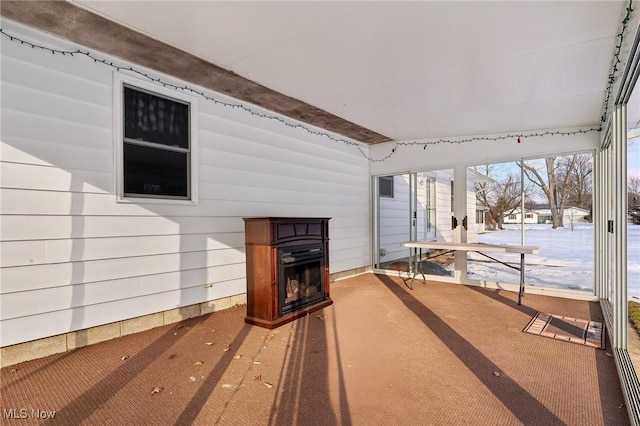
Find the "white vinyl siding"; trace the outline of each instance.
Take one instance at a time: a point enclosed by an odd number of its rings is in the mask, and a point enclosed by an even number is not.
[[[355,147],[285,125],[280,121],[263,118],[198,97],[198,204],[116,202],[114,151],[114,69],[83,57],[57,56],[2,39],[1,161],[0,288],[1,346],[5,346],[246,292],[244,234],[243,217],[270,216],[299,216],[330,217],[330,269],[332,273],[370,265],[369,184],[368,160]],[[3,28],[37,43],[62,49],[86,50],[3,19]],[[208,95],[234,104],[239,102],[208,91]],[[261,113],[272,114],[248,105]]]
[[[397,175],[393,177],[394,197],[392,198],[381,196],[379,200],[380,206],[380,248],[384,250],[385,254],[381,261],[387,262],[408,257],[408,249],[401,246],[401,243],[408,241],[410,237],[409,214],[409,179],[408,175]]]
[[[435,239],[441,241],[453,242],[454,235],[451,226],[451,181],[452,175],[451,171],[437,171],[426,173],[421,173],[418,179],[418,199],[417,223],[422,225],[418,227],[417,239]],[[409,175],[394,175],[394,199],[380,197],[380,248],[384,250],[385,256],[381,259],[384,263],[408,257],[408,249],[401,247],[402,243],[410,240],[409,213]],[[476,195],[472,181],[467,186],[466,198],[468,221],[467,238],[469,242],[475,241],[479,227],[475,224],[476,212]],[[434,235],[425,236],[425,206],[429,204],[426,199],[426,185],[433,181],[433,198],[435,202],[435,226]],[[461,220],[458,226],[462,226]]]
[[[474,182],[468,178],[466,185],[467,191],[466,195],[467,227],[467,242],[471,243],[476,242],[477,234],[481,232],[480,226],[478,225],[477,218],[477,199],[476,195]]]
[[[454,235],[453,231],[451,228],[451,220],[453,208],[452,202],[451,191],[452,173],[449,171],[437,171],[436,192],[436,214],[437,234],[436,236],[438,241],[443,241],[452,242]]]

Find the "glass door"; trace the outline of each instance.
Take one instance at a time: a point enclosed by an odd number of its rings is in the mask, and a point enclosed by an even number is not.
[[[476,166],[469,168],[467,179],[475,189],[477,208],[486,211],[486,226],[468,229],[468,241],[493,244],[528,245],[539,247],[539,254],[527,256],[526,277],[527,285],[563,290],[571,290],[594,293],[594,229],[592,213],[593,201],[592,175],[593,171],[593,154],[577,153]],[[517,284],[520,279],[520,271],[495,262],[487,262],[486,258],[475,253],[468,253],[467,275],[469,279],[487,282]],[[519,254],[499,254],[494,257],[511,266],[519,264]]]
[[[626,147],[620,147],[626,150],[626,195],[628,218],[626,226],[627,239],[626,256],[626,299],[628,310],[628,351],[637,375],[640,370],[640,91],[635,87],[627,105]]]
[[[405,272],[409,270],[410,249],[402,247],[402,243],[410,240],[429,241],[453,241],[453,232],[451,228],[453,175],[453,169],[428,172],[411,172],[394,175],[373,177],[374,228],[373,265],[375,269],[400,271]],[[442,263],[434,266],[432,275],[452,276],[453,267],[451,259],[444,257],[433,262]]]
[[[374,201],[374,269],[393,270],[404,272],[409,272],[409,250],[401,245],[405,242],[417,239],[416,225],[417,221],[417,214],[416,210],[417,200],[416,190],[417,178],[415,173],[400,174],[374,177],[373,183]]]

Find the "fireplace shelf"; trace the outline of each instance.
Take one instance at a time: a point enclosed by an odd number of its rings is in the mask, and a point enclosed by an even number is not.
[[[332,304],[329,288],[328,225],[329,218],[300,218],[263,217],[259,218],[245,218],[245,234],[247,281],[247,310],[246,323],[272,329]]]

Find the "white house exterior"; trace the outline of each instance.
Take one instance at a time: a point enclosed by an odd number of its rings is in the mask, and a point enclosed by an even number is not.
[[[73,332],[105,326],[94,341],[245,302],[246,291],[243,217],[270,216],[330,217],[330,272],[361,271],[370,264],[369,173],[366,145],[335,143],[324,136],[303,130],[260,115],[278,116],[245,103],[254,113],[163,86],[125,68],[133,67],[147,75],[182,87],[185,83],[95,51],[96,57],[121,65],[121,70],[79,55],[56,54],[2,37],[1,246],[0,332],[3,364],[24,359],[8,351],[18,344],[43,339],[51,354],[82,344]],[[123,83],[191,102],[194,127],[192,159],[194,198],[189,201],[153,200],[119,198],[118,152],[122,150],[120,135],[121,108],[114,104]],[[64,51],[87,49],[4,19],[2,29],[30,43]],[[198,87],[207,96],[233,105],[240,102]]]
[[[443,241],[452,242],[454,238],[454,231],[452,227],[453,206],[452,187],[455,187],[453,172],[451,169],[417,173],[416,180],[416,240],[422,240]],[[393,196],[379,196],[380,222],[380,262],[384,263],[408,257],[408,250],[400,245],[411,239],[409,201],[410,195],[409,174],[393,175]],[[470,170],[466,183],[467,229],[467,240],[475,243],[476,235],[485,231],[483,216],[484,209],[476,205],[475,183],[487,181],[491,179]]]
[[[566,207],[563,212],[563,222],[565,225],[574,224],[588,223],[586,218],[590,213],[589,211],[578,207]],[[535,212],[539,218],[539,223],[552,223],[551,214],[550,209],[536,209]]]
[[[548,224],[552,223],[551,214],[551,209],[525,209],[524,214],[524,224]],[[573,224],[588,223],[586,217],[591,213],[587,210],[576,207],[569,207],[564,209],[563,218],[563,223],[566,225]],[[517,209],[512,212],[504,216],[504,224],[522,224],[522,213],[520,209]]]
[[[521,224],[523,220],[523,214],[521,209],[517,209],[512,212],[505,215],[504,218],[504,224]],[[524,224],[535,224],[539,223],[539,220],[537,211],[525,209],[524,212]]]

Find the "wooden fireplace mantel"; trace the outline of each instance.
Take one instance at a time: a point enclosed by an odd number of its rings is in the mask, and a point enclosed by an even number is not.
[[[332,304],[329,288],[328,223],[330,218],[257,217],[259,218],[245,218],[246,271],[247,277],[247,315],[244,322],[272,329]],[[319,247],[322,254],[321,265],[322,292],[313,303],[283,314],[281,292],[284,291],[281,279],[280,251],[306,246]]]

